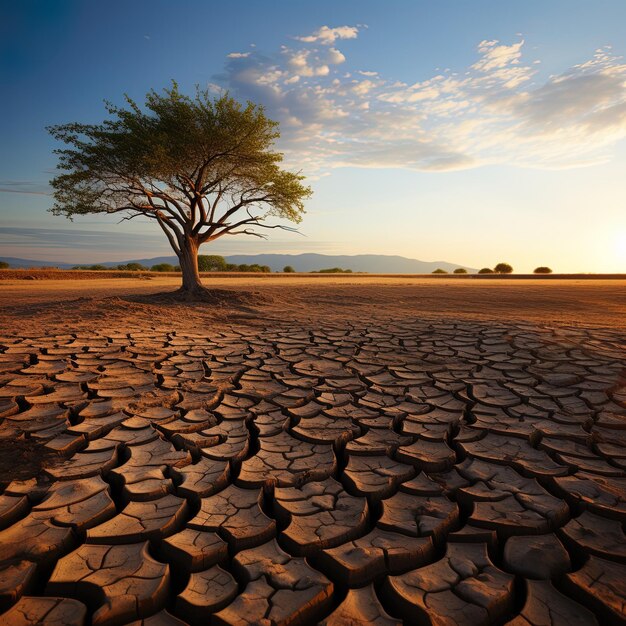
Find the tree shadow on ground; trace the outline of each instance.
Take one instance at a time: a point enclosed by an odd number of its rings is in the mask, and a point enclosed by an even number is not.
[[[134,294],[118,296],[118,299],[137,304],[163,306],[176,306],[187,305],[194,308],[199,307],[225,308],[243,312],[256,313],[255,307],[270,304],[272,299],[257,292],[219,289],[206,289],[199,293],[190,294],[181,290],[172,291],[149,294]]]

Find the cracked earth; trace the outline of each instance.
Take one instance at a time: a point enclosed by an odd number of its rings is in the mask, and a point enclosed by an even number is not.
[[[403,319],[383,322],[364,317],[358,321],[283,322],[262,326],[223,325],[206,332],[172,330],[162,326],[139,331],[111,330],[8,334],[0,338],[0,454],[4,460],[0,500],[0,620],[4,624],[110,625],[243,624],[396,624],[545,626],[623,624],[626,620],[626,404],[624,334],[620,330],[504,322]]]

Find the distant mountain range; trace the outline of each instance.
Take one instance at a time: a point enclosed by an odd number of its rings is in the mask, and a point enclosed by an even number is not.
[[[234,264],[252,264],[267,265],[274,271],[280,271],[289,264],[298,272],[308,272],[316,270],[338,267],[356,272],[400,274],[428,274],[439,268],[448,271],[452,271],[457,268],[464,268],[470,273],[476,271],[475,268],[443,261],[429,262],[399,256],[381,255],[330,255],[307,253],[298,255],[280,254],[238,255],[226,256],[226,262]],[[51,267],[67,269],[80,264],[42,261],[8,257],[0,257],[0,261],[6,261],[12,268]],[[149,267],[161,263],[178,264],[176,256],[163,256],[149,259],[136,259],[114,262],[103,262],[99,264],[109,267],[135,262]],[[79,265],[88,265],[91,263],[83,263]]]

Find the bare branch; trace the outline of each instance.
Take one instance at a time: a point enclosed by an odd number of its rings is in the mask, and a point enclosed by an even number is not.
[[[156,217],[158,221],[159,225],[167,237],[171,246],[177,255],[180,256],[181,254],[181,248],[179,244],[181,241],[181,237],[179,237],[177,242],[174,236],[168,229],[168,226],[160,214],[157,211]],[[169,227],[170,228],[174,229],[170,224]]]

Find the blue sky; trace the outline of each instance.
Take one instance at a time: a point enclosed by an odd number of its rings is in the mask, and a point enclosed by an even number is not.
[[[313,252],[398,254],[425,260],[446,260],[480,268],[506,260],[521,272],[546,264],[558,271],[626,271],[626,7],[624,1],[432,1],[284,2],[100,1],[0,1],[0,80],[5,94],[0,104],[0,255],[80,262],[137,258],[168,253],[167,243],[149,226],[95,216],[70,222],[45,212],[52,202],[47,184],[55,168],[54,145],[44,126],[70,121],[99,122],[105,115],[103,99],[120,102],[124,92],[139,100],[151,88],[161,88],[174,78],[185,92],[200,84],[264,104],[283,129],[280,145],[290,168],[304,170],[315,192],[298,235],[279,234],[266,241],[226,238],[202,248],[207,253]]]

